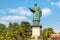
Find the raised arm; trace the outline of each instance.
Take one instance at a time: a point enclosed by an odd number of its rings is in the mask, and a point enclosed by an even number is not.
[[[31,12],[35,13],[33,12],[35,12],[33,9],[29,8]]]

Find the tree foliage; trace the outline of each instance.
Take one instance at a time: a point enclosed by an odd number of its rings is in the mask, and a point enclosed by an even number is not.
[[[23,21],[22,23],[21,21],[21,25],[17,23],[9,23],[9,25],[7,29],[5,25],[0,23],[0,40],[29,40],[26,38],[30,38],[31,34],[31,26],[29,22],[27,22]]]
[[[23,26],[24,33],[20,33],[25,35],[23,35],[23,40],[27,40],[27,38],[30,38],[31,34],[31,26],[29,22],[27,22],[23,21],[21,24],[22,28]]]
[[[50,35],[53,34],[54,34],[53,28],[45,28],[44,30],[43,28],[42,34],[43,40],[48,40],[49,37],[50,39]]]

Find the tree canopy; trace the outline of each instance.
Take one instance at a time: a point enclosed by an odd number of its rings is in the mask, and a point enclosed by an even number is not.
[[[43,40],[48,40],[49,37],[50,39],[50,35],[55,33],[53,29],[54,28],[45,28],[44,30],[43,28],[42,34]]]
[[[20,23],[22,24],[14,23],[9,23],[9,25],[7,29],[4,29],[7,27],[5,25],[0,23],[0,40],[29,40],[26,38],[30,38],[31,36],[31,26],[29,22],[27,22],[23,21],[23,22]]]

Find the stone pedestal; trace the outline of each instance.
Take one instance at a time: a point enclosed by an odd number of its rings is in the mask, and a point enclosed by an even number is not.
[[[40,36],[40,27],[32,27],[32,36]]]
[[[40,35],[40,27],[32,27],[32,37],[34,37],[34,40],[38,40],[38,38]]]

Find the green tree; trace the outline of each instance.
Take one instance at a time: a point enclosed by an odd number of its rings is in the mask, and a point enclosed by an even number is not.
[[[45,28],[44,30],[43,28],[42,34],[43,40],[48,40],[49,37],[50,39],[50,35],[54,33],[53,28]]]
[[[22,40],[27,40],[31,37],[31,26],[29,22],[23,21],[22,20],[21,25],[24,29],[23,28],[24,32],[23,35],[24,33],[23,37],[24,39]],[[27,39],[27,38],[28,38],[28,39]]]
[[[3,40],[5,38],[6,32],[6,26],[4,24],[0,23],[0,40]]]
[[[5,25],[4,24],[0,24],[0,40],[28,40],[30,38],[31,34],[31,26],[29,22],[22,21],[20,26],[18,23],[9,23],[9,25],[5,30]]]
[[[5,29],[6,27],[4,24],[0,23],[0,31]]]
[[[10,23],[9,25],[9,29],[8,29],[11,35],[12,38],[13,36],[16,40],[16,37],[15,37],[19,32],[18,33],[19,29],[19,26],[20,28],[19,24],[15,23]],[[18,38],[17,37],[17,39],[18,39]]]

